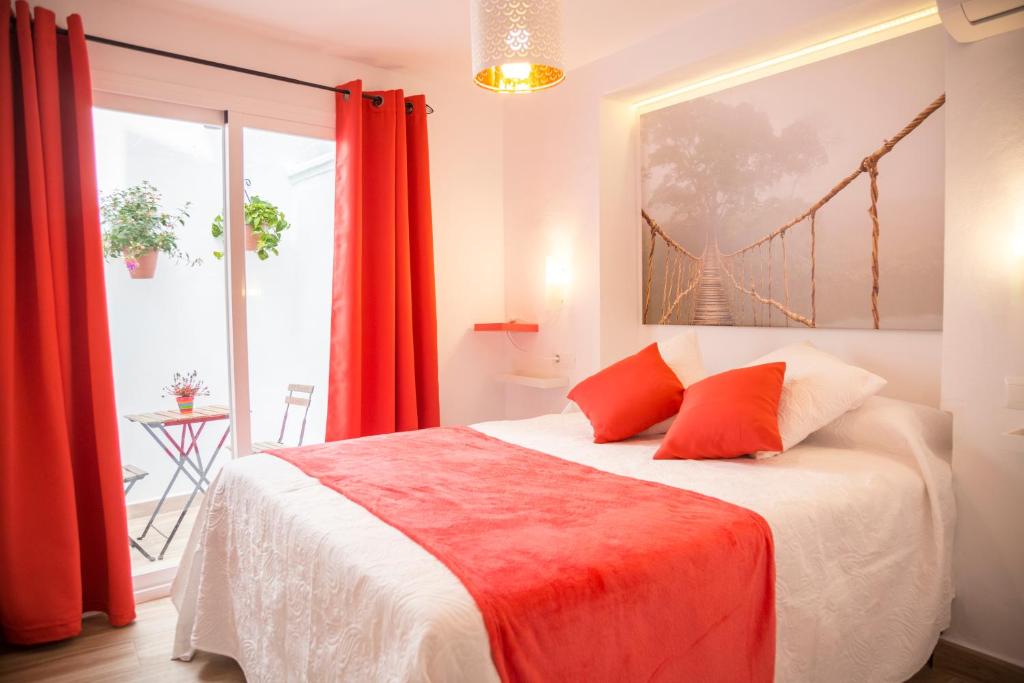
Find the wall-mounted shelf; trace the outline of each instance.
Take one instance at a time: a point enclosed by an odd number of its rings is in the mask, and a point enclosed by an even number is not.
[[[474,331],[493,331],[516,332],[539,332],[539,324],[535,323],[513,322],[498,322],[496,323],[478,323],[474,324]]]
[[[568,377],[538,377],[525,375],[511,374],[504,374],[496,377],[496,380],[504,383],[543,389],[549,389],[563,387],[567,386],[569,382]]]

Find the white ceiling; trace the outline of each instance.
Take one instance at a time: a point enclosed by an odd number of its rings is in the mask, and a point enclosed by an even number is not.
[[[230,23],[247,30],[289,41],[314,46],[328,53],[385,68],[431,69],[463,68],[468,72],[470,60],[469,0],[301,0],[295,3],[276,0],[146,0],[151,4],[193,13],[201,9],[204,17]],[[664,31],[712,5],[714,0],[563,0],[563,32],[565,60],[568,68],[578,67]]]

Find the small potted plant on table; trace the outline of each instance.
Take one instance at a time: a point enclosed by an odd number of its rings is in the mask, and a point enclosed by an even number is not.
[[[192,413],[194,409],[194,401],[196,396],[209,396],[209,390],[203,381],[198,378],[198,372],[194,370],[187,374],[175,373],[172,383],[164,388],[164,396],[175,396],[179,412],[186,414]]]
[[[279,254],[278,246],[283,232],[291,227],[282,211],[275,205],[254,194],[244,205],[244,218],[246,227],[245,246],[246,250],[255,252],[260,261],[268,259],[271,253],[275,255]],[[224,224],[222,215],[217,215],[211,226],[211,233],[216,239],[224,236]],[[223,256],[223,251],[214,251],[214,256],[220,260]]]
[[[104,256],[108,258],[123,258],[132,279],[147,279],[153,277],[157,263],[157,256],[161,251],[189,266],[200,265],[200,259],[190,259],[188,255],[178,248],[176,230],[184,225],[188,215],[189,202],[174,215],[160,210],[161,196],[158,190],[146,180],[139,184],[105,195],[101,200],[101,215],[105,230],[103,237]]]

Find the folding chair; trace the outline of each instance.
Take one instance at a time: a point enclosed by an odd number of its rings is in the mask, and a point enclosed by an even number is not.
[[[123,464],[122,469],[123,480],[125,496],[127,496],[130,491],[138,481],[148,476],[149,473],[135,466]],[[139,551],[144,557],[150,561],[155,561],[155,558],[150,554],[129,534],[129,540],[131,547]]]
[[[295,384],[288,384],[288,393],[285,399],[285,408],[278,440],[257,442],[252,445],[252,453],[258,453],[267,450],[286,447],[283,442],[291,406],[296,406],[304,408],[297,446],[301,446],[303,441],[311,399],[314,389],[314,385]]]

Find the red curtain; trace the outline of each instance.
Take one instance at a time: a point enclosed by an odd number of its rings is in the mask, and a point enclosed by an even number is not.
[[[336,95],[336,156],[335,239],[330,368],[326,439],[333,440],[437,426],[439,422],[437,340],[426,109],[424,96],[404,97],[401,90],[374,93],[380,100],[364,99],[360,80],[341,86],[351,93]]]
[[[82,24],[78,15],[69,16],[67,36],[57,34],[54,13],[36,8],[34,22],[27,3],[18,1],[13,25],[9,3],[0,5],[3,23],[11,27],[0,36],[0,367],[0,597],[1,637],[11,643],[30,644],[67,638],[80,632],[82,611],[105,611],[114,625],[129,624],[135,616],[109,342],[96,182],[89,65]]]

